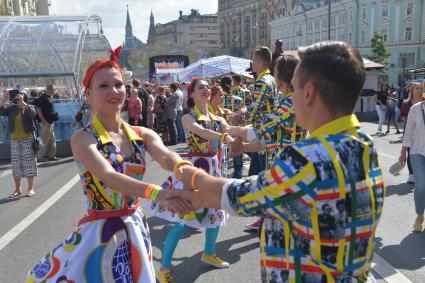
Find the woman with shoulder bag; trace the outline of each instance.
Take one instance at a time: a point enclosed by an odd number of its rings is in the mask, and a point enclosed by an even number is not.
[[[27,104],[27,95],[21,90],[13,99],[13,104],[5,107],[5,103],[9,97],[9,92],[6,91],[0,104],[0,111],[3,116],[8,116],[8,130],[11,136],[11,159],[12,171],[15,183],[15,191],[8,197],[15,198],[22,194],[21,181],[22,178],[28,178],[28,189],[27,196],[31,197],[35,195],[34,188],[34,179],[37,175],[36,152],[34,148],[35,144],[35,137],[34,133],[35,129],[33,120],[36,114],[34,107]]]
[[[421,232],[423,228],[425,205],[425,175],[423,174],[425,170],[425,138],[424,140],[425,132],[425,102],[422,95],[420,101],[411,106],[407,118],[401,151],[399,159],[399,163],[403,166],[406,164],[407,158],[407,150],[410,149],[410,161],[415,180],[414,200],[416,213],[417,215],[413,227],[413,232]]]

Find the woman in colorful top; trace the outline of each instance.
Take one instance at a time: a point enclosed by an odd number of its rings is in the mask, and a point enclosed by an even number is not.
[[[1,102],[0,103],[0,113],[4,116],[8,116],[8,130],[11,136],[11,160],[12,172],[15,184],[15,191],[8,197],[13,198],[20,196],[22,194],[21,181],[22,178],[28,178],[28,191],[27,196],[30,197],[35,195],[33,184],[34,184],[34,179],[37,174],[36,153],[32,147],[34,139],[33,132],[35,131],[34,124],[34,118],[36,114],[34,107],[27,104],[27,95],[23,92],[19,92],[13,99],[13,104],[7,107],[3,107],[9,98],[9,92],[5,91]]]
[[[140,197],[150,198],[163,203],[169,192],[158,187],[141,181],[146,170],[145,149],[167,171],[179,166],[181,159],[178,155],[168,150],[162,143],[158,135],[147,128],[129,126],[119,117],[125,98],[125,91],[122,71],[117,62],[117,56],[114,52],[110,60],[99,60],[90,66],[83,81],[86,91],[86,96],[95,114],[90,125],[74,134],[71,140],[72,151],[78,167],[88,210],[87,214],[79,221],[78,228],[63,242],[58,245],[30,270],[27,282],[155,282],[155,275],[152,260],[152,250],[149,231],[145,217],[138,205]],[[183,208],[189,211],[189,206],[185,207],[185,203],[176,200],[168,203],[171,210]]]
[[[182,121],[183,126],[186,132],[187,141],[190,152],[185,156],[194,166],[200,168],[214,176],[224,176],[225,160],[224,151],[219,142],[230,143],[233,139],[224,132],[237,137],[241,132],[240,128],[229,126],[224,119],[213,114],[210,110],[209,104],[211,92],[208,83],[201,79],[194,79],[188,88],[188,106],[194,110],[192,112],[183,116]],[[215,249],[216,242],[219,231],[219,227],[225,225],[226,213],[222,210],[202,208],[193,213],[188,214],[182,217],[165,209],[162,205],[153,201],[149,203],[147,208],[157,216],[176,223],[167,236],[162,256],[161,268],[157,272],[160,281],[169,283],[174,281],[171,271],[171,264],[172,256],[180,239],[189,226],[195,228],[205,227],[205,245],[204,252],[201,259],[203,262],[218,268],[225,268],[230,265],[216,256]],[[168,179],[162,187],[170,190],[175,189],[186,189],[181,182],[172,175]]]
[[[404,166],[406,162],[406,155],[408,148],[410,151],[410,160],[415,180],[414,200],[417,216],[413,228],[413,232],[421,232],[423,228],[425,205],[425,141],[425,100],[423,100],[423,94],[420,95],[418,89],[415,95],[417,100],[419,96],[422,98],[418,102],[411,106],[408,115],[403,140],[403,144],[399,158],[399,162]],[[416,87],[413,86],[412,89]]]
[[[409,88],[409,94],[407,100],[402,103],[400,114],[401,120],[405,123],[403,131],[403,136],[404,134],[408,115],[410,111],[411,106],[423,100],[423,93],[424,88],[422,84],[420,83],[413,83]],[[415,183],[415,179],[411,165],[410,158],[410,148],[407,148],[407,165],[409,173],[409,177],[408,178],[407,183],[413,184]]]
[[[136,89],[131,89],[131,93],[129,98],[128,99],[128,123],[133,126],[138,126],[142,125],[142,111],[143,105],[142,101],[138,96],[138,90]]]

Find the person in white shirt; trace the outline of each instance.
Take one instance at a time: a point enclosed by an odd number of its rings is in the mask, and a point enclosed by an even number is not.
[[[405,165],[407,158],[407,149],[410,148],[410,160],[415,178],[414,202],[417,215],[413,228],[413,232],[421,232],[423,227],[425,204],[425,138],[425,101],[422,101],[415,104],[411,107],[408,115],[399,161],[401,165]]]
[[[174,95],[178,95],[178,99],[176,107],[177,111],[176,121],[177,133],[177,142],[179,143],[183,143],[185,142],[185,138],[183,126],[181,121],[183,114],[183,109],[184,97],[183,93],[180,89],[179,87],[180,87],[178,82],[173,82],[170,86],[171,89],[174,93]]]

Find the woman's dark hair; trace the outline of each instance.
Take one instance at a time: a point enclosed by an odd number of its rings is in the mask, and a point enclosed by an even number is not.
[[[131,94],[131,85],[127,85],[129,84],[125,85],[126,92],[126,96],[129,97]]]
[[[224,77],[223,77],[220,82],[220,85],[225,92],[230,93],[231,91],[232,82],[232,78],[228,76]]]
[[[204,79],[197,78],[193,78],[191,82],[188,87],[188,95],[187,104],[188,108],[194,108],[195,104],[195,102],[192,96],[191,95],[193,92],[197,83]]]
[[[275,67],[278,71],[278,74],[275,73],[274,76],[278,75],[277,79],[286,83],[292,88],[291,81],[293,77],[295,70],[296,67],[299,61],[295,56],[289,55],[282,55],[277,58],[275,63]]]
[[[381,82],[380,91],[383,92],[384,92],[384,87],[386,87],[386,92],[388,92],[389,88],[389,86],[387,82],[383,82],[382,84]]]

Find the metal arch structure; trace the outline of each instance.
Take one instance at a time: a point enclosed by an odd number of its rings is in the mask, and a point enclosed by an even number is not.
[[[75,98],[79,98],[81,91],[81,85],[82,75],[95,58],[107,57],[110,44],[102,32],[102,19],[96,15],[89,16],[34,16],[0,17],[0,88],[10,88],[17,84],[27,88],[45,87],[46,82],[54,83],[56,86],[66,88]]]

